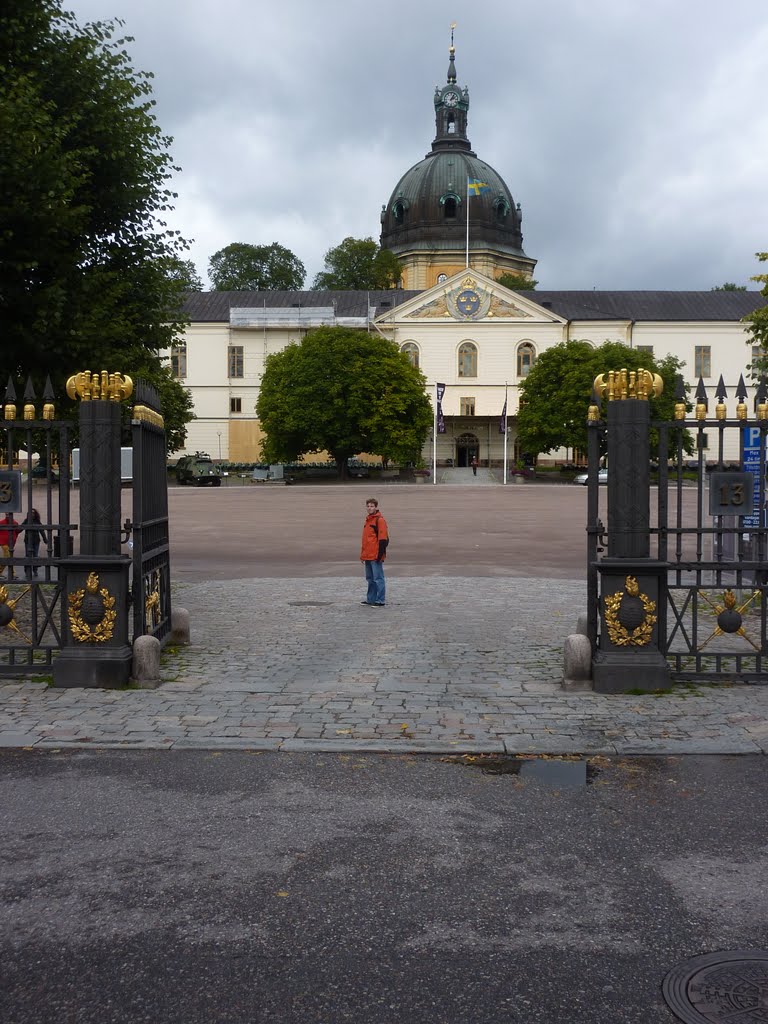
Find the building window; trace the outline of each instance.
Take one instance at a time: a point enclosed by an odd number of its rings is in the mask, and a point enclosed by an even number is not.
[[[446,219],[455,219],[457,215],[457,204],[455,198],[447,198],[444,204],[444,215]]]
[[[694,376],[698,377],[707,378],[711,376],[711,346],[695,346]]]
[[[242,413],[242,401],[241,397],[230,397],[230,413]]]
[[[405,343],[401,346],[401,350],[407,357],[411,365],[419,369],[419,349],[417,344],[409,341]]]
[[[524,342],[519,345],[517,351],[517,373],[518,377],[527,377],[535,362],[535,350],[533,344],[529,342]]]
[[[244,376],[243,367],[243,346],[228,346],[228,376],[231,378],[241,378]]]
[[[765,363],[765,357],[766,353],[761,345],[752,345],[751,352],[751,368],[754,370],[762,369]]]
[[[477,376],[477,347],[471,342],[464,342],[460,347],[458,353],[458,376],[466,378]]]
[[[404,206],[402,202],[395,203],[393,211],[395,220],[398,224],[402,224],[404,220],[405,212]]]
[[[437,277],[437,283],[439,284],[443,283],[448,280],[447,279],[447,275],[444,273],[440,273]]]
[[[184,379],[187,375],[187,351],[186,342],[182,341],[171,349],[171,370],[172,376],[176,379]]]
[[[460,416],[475,416],[475,398],[471,397],[462,397],[460,400]]]

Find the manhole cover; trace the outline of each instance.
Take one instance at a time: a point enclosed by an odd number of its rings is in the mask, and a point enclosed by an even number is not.
[[[293,601],[287,603],[291,606],[304,607],[312,607],[329,606],[332,602],[316,601]]]
[[[703,955],[684,962],[673,969],[664,980],[662,987],[663,996],[672,1012],[686,1024],[768,1024],[768,951],[738,950]]]

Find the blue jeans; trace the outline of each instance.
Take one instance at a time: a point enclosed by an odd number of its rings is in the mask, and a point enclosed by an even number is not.
[[[383,562],[372,560],[366,560],[364,563],[367,586],[367,602],[371,604],[385,604],[385,579],[384,575]]]

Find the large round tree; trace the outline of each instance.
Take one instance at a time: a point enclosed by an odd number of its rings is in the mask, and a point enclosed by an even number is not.
[[[665,383],[662,396],[650,400],[653,418],[672,420],[674,411],[676,379],[682,364],[676,357],[668,356],[658,362],[647,352],[609,341],[595,349],[589,342],[574,340],[551,347],[541,354],[520,388],[521,393],[517,424],[518,437],[522,450],[534,455],[560,448],[574,448],[587,452],[587,415],[596,376],[611,370],[643,368],[660,375]]]
[[[268,357],[255,410],[266,436],[262,446],[263,457],[270,462],[291,462],[306,454],[327,451],[336,462],[340,478],[346,475],[348,458],[361,453],[375,454],[394,462],[417,461],[432,424],[432,408],[425,392],[425,377],[390,340],[366,331],[339,327],[325,327],[309,331],[302,341]]]

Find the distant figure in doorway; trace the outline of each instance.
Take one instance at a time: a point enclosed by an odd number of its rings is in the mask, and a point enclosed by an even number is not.
[[[361,604],[385,606],[385,581],[383,565],[389,540],[386,521],[379,511],[377,498],[369,498],[366,502],[366,519],[363,527],[360,559],[364,564],[365,576],[367,583],[367,597]]]
[[[25,556],[29,558],[37,558],[41,541],[48,543],[48,536],[41,523],[39,512],[33,508],[23,522],[24,532]],[[26,565],[25,572],[27,578],[38,575],[38,566]]]
[[[470,465],[471,465],[473,474],[475,477],[477,474],[478,460],[476,456],[473,455]]]

